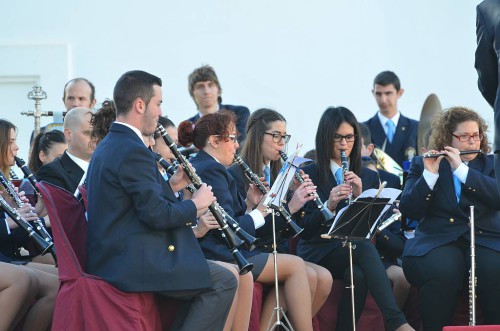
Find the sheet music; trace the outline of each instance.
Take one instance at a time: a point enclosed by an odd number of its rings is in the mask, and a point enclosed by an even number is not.
[[[285,199],[288,188],[298,166],[295,161],[300,150],[300,146],[297,150],[289,155],[287,160],[284,164],[272,186],[263,203],[265,205],[268,207],[274,206],[278,208],[281,207],[281,201]]]
[[[382,190],[378,196],[378,198],[386,198],[390,199],[388,203],[384,208],[382,212],[378,217],[376,221],[374,222],[370,231],[372,233],[379,222],[381,218],[391,206],[400,194],[401,194],[402,190],[391,188],[387,188]],[[375,198],[380,189],[369,189],[364,191],[357,197],[355,201],[360,198]],[[349,206],[346,206],[340,210],[337,214],[334,221],[329,229],[328,233],[332,233],[333,230],[337,224],[338,220],[343,213]]]

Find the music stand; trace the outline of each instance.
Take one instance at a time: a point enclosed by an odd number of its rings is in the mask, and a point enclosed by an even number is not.
[[[267,326],[266,330],[271,331],[281,326],[285,331],[293,331],[293,328],[282,307],[280,306],[279,295],[277,252],[276,230],[275,217],[276,213],[283,212],[284,208],[283,205],[284,197],[291,181],[295,173],[297,166],[294,161],[297,157],[298,149],[284,164],[263,203],[263,205],[267,206],[272,215],[273,245],[274,276],[276,304]],[[282,316],[284,318],[284,322],[280,321]],[[272,323],[275,316],[276,320]]]
[[[321,235],[322,238],[329,239],[333,238],[343,240],[343,247],[348,247],[349,251],[350,285],[351,292],[352,314],[353,330],[356,331],[356,323],[354,297],[354,288],[352,251],[357,247],[351,242],[367,239],[371,237],[375,230],[382,213],[391,202],[391,198],[380,198],[378,195],[374,197],[361,197],[352,202],[334,221],[328,234]]]

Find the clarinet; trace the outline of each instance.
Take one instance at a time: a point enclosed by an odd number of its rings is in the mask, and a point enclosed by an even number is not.
[[[36,229],[38,233],[43,239],[48,245],[49,243],[50,252],[56,262],[56,253],[52,238],[39,218],[33,222],[36,224]],[[12,185],[5,176],[1,170],[0,173],[0,184],[4,187],[6,191],[13,201],[18,207],[22,207],[23,203],[19,196],[15,191]],[[43,255],[45,254],[45,250],[42,254]]]
[[[318,195],[313,193],[309,193],[310,196],[314,196],[314,200],[313,200],[316,204],[318,209],[320,210],[322,215],[325,220],[326,221],[330,220],[330,216],[331,214],[323,203]],[[305,181],[300,172],[295,172],[294,176],[297,181],[301,184]],[[288,157],[283,151],[279,151],[279,153],[284,162],[286,162],[288,158]]]
[[[43,198],[42,197],[36,185],[38,181],[31,171],[26,165],[24,160],[16,156],[15,159],[16,164],[22,171],[24,175],[28,180],[33,188],[35,193],[36,193],[39,198]]]
[[[239,227],[238,223],[234,219],[227,217],[228,215],[223,210],[217,202],[213,202],[209,207],[209,209],[212,213],[217,221],[232,254],[238,265],[240,270],[240,274],[245,274],[253,268],[253,265],[246,260],[238,249],[244,242],[248,246],[249,250],[254,249],[257,239],[252,236]],[[180,164],[191,181],[193,186],[197,189],[201,187],[203,183],[188,160],[178,151],[174,141],[168,134],[162,125],[158,123],[157,130],[177,160]],[[231,224],[232,228],[228,227],[228,220]]]
[[[28,237],[33,239],[37,247],[42,251],[40,255],[44,255],[53,248],[53,242],[48,242],[42,238],[39,234],[35,232],[33,228],[28,221],[25,220],[18,211],[10,206],[0,194],[0,209],[4,210],[11,219],[22,229],[28,234]]]
[[[265,195],[268,193],[268,189],[262,182],[260,179],[249,167],[241,158],[240,156],[234,155],[234,162],[240,166],[248,180],[257,187],[262,194]],[[287,224],[291,227],[295,234],[294,237],[300,234],[304,230],[294,222],[291,215],[285,208],[281,206],[277,211],[276,215],[284,218]]]
[[[345,173],[349,170],[347,158],[345,150],[341,150],[340,153],[341,163],[343,178],[345,178]],[[352,194],[349,194],[347,201],[348,205],[350,205],[352,201]],[[345,184],[345,179],[343,179],[341,184]]]
[[[476,265],[475,262],[475,234],[474,211],[474,206],[470,206],[470,232],[471,240],[470,245],[471,253],[470,258],[471,256],[471,266],[469,276],[469,326],[476,326],[476,304],[475,300],[476,296],[476,288],[477,280],[475,270]]]

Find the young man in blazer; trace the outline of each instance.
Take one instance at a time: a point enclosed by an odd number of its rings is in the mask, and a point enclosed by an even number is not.
[[[405,117],[398,109],[398,101],[405,91],[401,87],[400,81],[397,75],[390,71],[383,71],[375,77],[372,92],[379,108],[377,114],[363,124],[368,125],[372,138],[372,142],[381,149],[402,166],[403,161],[409,160],[412,156],[416,155],[418,130],[418,121]]]

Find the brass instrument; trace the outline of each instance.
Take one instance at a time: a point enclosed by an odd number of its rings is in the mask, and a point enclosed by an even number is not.
[[[268,192],[268,188],[264,185],[260,179],[249,167],[243,160],[240,156],[234,155],[234,162],[240,166],[248,180],[253,184],[256,185],[260,192],[265,196]],[[296,224],[289,213],[284,207],[280,206],[276,211],[277,216],[282,216],[285,220],[287,224],[291,227],[295,234],[294,237],[300,234],[304,230]]]
[[[313,200],[316,204],[322,215],[325,220],[326,221],[330,220],[331,216],[331,213],[323,203],[318,195],[312,193],[309,195],[314,196],[314,200]],[[305,182],[300,172],[295,172],[294,176],[297,181],[301,184]],[[279,151],[279,153],[282,159],[286,162],[288,158],[288,157],[283,151]]]
[[[423,158],[436,158],[446,154],[443,152],[428,152],[423,154]],[[484,152],[481,150],[465,150],[459,152],[459,155],[476,154],[481,154]]]
[[[471,256],[470,254],[471,260],[471,266],[469,276],[469,325],[472,326],[476,325],[476,290],[477,280],[475,270],[476,266],[475,261],[475,234],[474,211],[474,206],[470,206],[470,234],[471,238],[470,242]]]
[[[253,264],[249,263],[238,249],[245,242],[250,250],[254,248],[256,243],[257,239],[252,236],[239,227],[238,223],[227,214],[217,202],[213,202],[209,207],[209,209],[212,213],[217,221],[231,252],[239,267],[239,273],[244,274],[248,272],[253,268]],[[203,183],[188,160],[178,151],[174,141],[168,134],[162,125],[158,123],[157,130],[162,137],[174,156],[180,164],[191,181],[193,186],[197,189],[201,187]],[[232,226],[230,228],[228,224]]]
[[[382,150],[378,148],[374,148],[373,153],[374,156],[376,160],[376,163],[377,169],[380,169],[396,175],[401,178],[400,179],[402,183],[403,174],[404,172],[401,166],[393,159],[386,153]]]

